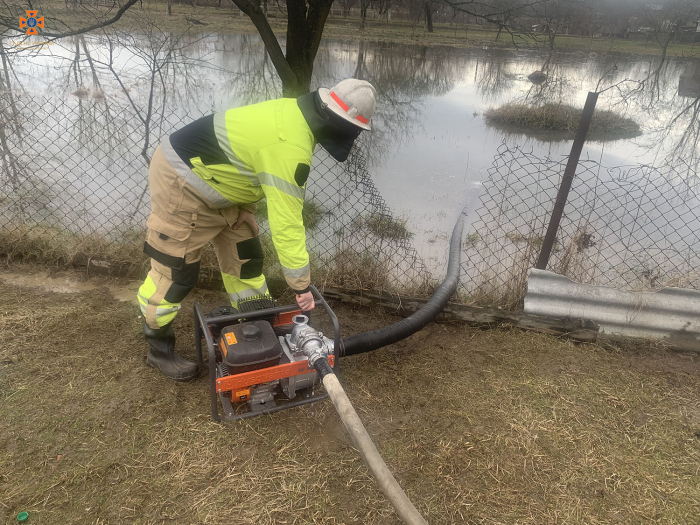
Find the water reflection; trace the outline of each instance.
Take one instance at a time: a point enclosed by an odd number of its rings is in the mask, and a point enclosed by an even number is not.
[[[448,55],[438,48],[413,48],[388,44],[373,45],[362,41],[357,44],[354,70],[351,75],[371,82],[377,90],[377,113],[373,120],[374,132],[370,134],[364,134],[362,138],[370,144],[365,150],[370,155],[369,162],[375,164],[385,157],[400,144],[404,143],[415,134],[425,131],[422,125],[423,117],[421,101],[428,97],[439,97],[452,90],[460,74],[460,65],[448,59]],[[317,66],[321,71],[319,77],[323,78],[323,73],[329,70],[330,63],[321,61]],[[339,79],[328,75],[326,80],[330,84]]]
[[[682,97],[686,97],[695,98],[700,97],[700,64],[694,63],[688,65],[683,75],[680,76],[679,81],[678,94]]]
[[[504,50],[495,50],[486,56],[477,58],[474,70],[474,83],[478,88],[483,99],[487,101],[493,101],[498,99],[502,95],[513,88],[514,82],[517,78],[515,73],[511,70],[511,64],[509,60],[511,53]]]
[[[588,90],[622,84],[608,91],[600,101],[604,105],[621,108],[625,113],[641,121],[647,133],[665,130],[667,139],[680,141],[692,115],[686,108],[688,98],[698,98],[700,79],[696,59],[674,60],[644,57],[553,53],[543,56],[533,52],[410,46],[385,43],[327,41],[320,47],[315,66],[313,86],[330,85],[343,77],[352,76],[367,79],[377,87],[379,100],[376,128],[387,148],[395,147],[407,138],[407,133],[421,133],[421,127],[406,125],[408,121],[421,122],[421,104],[425,99],[444,96],[458,85],[473,85],[478,95],[477,105],[498,105],[507,101],[520,101],[528,103],[581,103]],[[8,59],[19,73],[12,88],[63,99],[72,93],[88,106],[107,100],[134,111],[145,126],[164,131],[167,126],[166,113],[182,118],[193,117],[228,106],[247,104],[281,95],[281,85],[262,43],[256,35],[173,36],[144,26],[144,31],[138,34],[114,31],[98,37],[76,37],[44,52],[18,53]],[[678,127],[679,133],[664,129],[669,125]],[[650,143],[659,144],[656,135]]]
[[[364,147],[378,189],[399,215],[411,215],[417,241],[431,247],[430,241],[450,229],[453,213],[484,176],[503,140],[531,147],[537,154],[554,157],[567,154],[568,146],[508,135],[488,127],[480,116],[485,109],[509,102],[571,104],[582,107],[587,91],[605,88],[597,107],[614,110],[639,122],[645,134],[641,138],[616,141],[613,146],[591,143],[583,153],[609,166],[646,162],[658,164],[680,158],[691,163],[698,159],[699,60],[578,53],[554,53],[542,55],[535,52],[412,46],[362,41],[324,41],[317,55],[312,86],[329,86],[350,75],[371,81],[378,90],[378,109],[372,134],[363,134]],[[114,31],[99,36],[75,37],[48,49],[3,56],[2,120],[9,124],[16,150],[24,132],[17,122],[35,122],[42,135],[32,174],[52,170],[47,179],[64,175],[75,188],[98,188],[122,179],[129,191],[114,192],[132,216],[142,204],[145,187],[145,164],[158,141],[177,127],[213,111],[281,96],[281,84],[259,37],[255,35],[168,35],[147,27],[137,34]],[[18,97],[25,111],[31,112],[31,96],[40,98],[46,118],[62,123],[60,129],[43,130],[39,115],[18,117]],[[85,155],[101,156],[98,163],[78,169],[71,159]],[[3,172],[10,170],[10,157],[5,153]],[[541,72],[533,83],[532,73]]]

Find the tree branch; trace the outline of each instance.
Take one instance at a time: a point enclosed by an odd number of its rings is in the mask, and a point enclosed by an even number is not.
[[[295,74],[290,67],[275,35],[264,13],[260,8],[259,2],[254,3],[249,0],[232,0],[239,9],[251,19],[259,33],[274,66],[284,86],[285,85],[296,85],[298,82]]]
[[[61,34],[43,33],[43,36],[55,39],[78,35],[82,34],[111,25],[119,20],[125,12],[139,0],[130,0],[125,4],[123,5],[111,19],[80,29]]]

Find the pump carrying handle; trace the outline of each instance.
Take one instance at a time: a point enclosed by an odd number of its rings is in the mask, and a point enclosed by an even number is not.
[[[316,302],[320,303],[329,317],[332,323],[334,331],[334,351],[333,351],[335,358],[334,370],[337,371],[338,367],[339,358],[341,354],[341,348],[342,342],[339,322],[335,314],[327,303],[325,299],[314,285],[310,285],[310,289]]]

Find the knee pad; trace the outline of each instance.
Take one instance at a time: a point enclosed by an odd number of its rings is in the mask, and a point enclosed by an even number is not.
[[[258,236],[237,243],[237,248],[238,258],[242,260],[248,259],[249,260],[241,265],[240,275],[240,279],[249,279],[261,276],[263,272],[263,250]]]
[[[164,300],[173,303],[180,303],[197,284],[201,261],[183,265],[181,269],[171,269],[173,282],[164,297]]]

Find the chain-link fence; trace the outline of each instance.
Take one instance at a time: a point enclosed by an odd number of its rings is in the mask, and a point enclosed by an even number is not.
[[[147,161],[160,140],[176,129],[202,115],[162,113],[145,118],[128,104],[76,98],[57,102],[51,98],[0,96],[0,149],[2,156],[0,207],[0,252],[10,259],[68,263],[98,257],[132,266],[132,273],[144,273],[148,259],[140,252],[148,210]],[[548,268],[582,282],[632,289],[652,290],[667,285],[699,288],[700,211],[695,168],[679,162],[658,168],[644,165],[607,168],[589,159],[579,164]],[[426,293],[434,284],[434,279],[372,181],[366,162],[366,145],[360,142],[346,163],[337,163],[320,148],[315,157],[305,205],[305,221],[316,282],[379,291]],[[537,260],[566,160],[539,159],[530,151],[502,145],[484,182],[477,218],[465,236],[460,299],[466,302],[518,307],[525,289],[526,272]],[[205,256],[205,275],[217,272],[214,255]],[[266,271],[275,271],[273,251]],[[264,231],[266,224],[264,214],[259,217]]]
[[[700,289],[700,199],[696,167],[680,161],[660,167],[636,165],[607,168],[592,160],[581,160],[578,166],[549,263],[547,268],[577,281],[631,290],[655,290],[665,286],[679,286]],[[533,267],[540,252],[566,161],[538,158],[531,151],[503,144],[499,150],[484,185],[477,221],[466,238],[461,291],[469,302],[517,306],[524,295],[527,269]]]
[[[145,117],[130,105],[78,97],[58,102],[48,98],[4,95],[0,112],[0,145],[2,156],[0,207],[0,250],[11,258],[63,262],[97,256],[132,264],[136,273],[145,271],[146,258],[140,252],[149,207],[147,171],[150,156],[159,142],[173,131],[203,115],[163,113]],[[399,224],[373,184],[365,162],[364,146],[361,142],[346,163],[338,163],[322,150],[317,151],[307,189],[305,212],[308,246],[315,269],[315,278],[333,284],[359,288],[420,291],[431,285],[431,276],[407,237],[396,233]],[[205,274],[211,274],[217,264],[210,253],[204,257]],[[260,223],[265,232],[266,216],[261,205]],[[272,256],[266,269],[273,272],[276,266]]]

